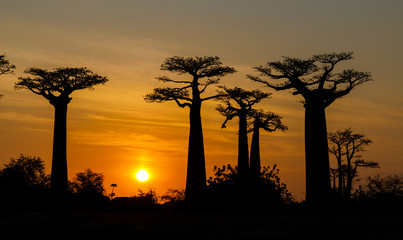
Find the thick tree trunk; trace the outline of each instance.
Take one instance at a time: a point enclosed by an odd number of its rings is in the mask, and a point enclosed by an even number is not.
[[[254,125],[253,134],[251,144],[250,163],[250,172],[251,178],[254,182],[255,181],[259,178],[260,174],[261,166],[260,159],[260,155],[259,136],[259,127],[255,121]]]
[[[239,116],[239,120],[238,151],[238,172],[240,179],[241,182],[246,182],[248,177],[249,167],[249,153],[248,148],[247,127],[247,118],[246,113],[240,113]]]
[[[320,101],[315,100],[313,101],[306,101],[305,108],[305,144],[306,166],[306,200],[311,203],[318,204],[325,204],[329,199],[330,190],[329,157],[328,152],[327,133],[325,112],[325,108]]]
[[[351,195],[352,187],[352,183],[354,175],[354,172],[351,165],[351,160],[348,160],[347,163],[347,177],[346,188],[344,190],[344,198],[349,199]]]
[[[70,102],[70,98],[66,97],[65,98],[59,97],[51,101],[51,103],[55,109],[54,129],[53,146],[52,166],[51,175],[51,189],[54,197],[55,205],[58,210],[64,210],[66,206],[67,200],[67,183],[68,181],[67,172],[66,139],[67,108],[68,103]]]
[[[206,182],[205,158],[204,151],[203,135],[201,119],[201,101],[199,96],[194,96],[192,104],[190,111],[190,131],[189,135],[188,156],[187,174],[185,196],[187,201],[193,204],[199,204],[205,200],[205,195],[207,187]]]

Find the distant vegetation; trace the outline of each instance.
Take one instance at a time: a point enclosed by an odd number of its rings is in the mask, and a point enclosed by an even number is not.
[[[208,179],[207,191],[208,201],[204,202],[201,210],[213,212],[253,212],[280,213],[284,210],[290,212],[286,209],[303,210],[305,205],[296,201],[288,190],[286,184],[281,181],[279,175],[279,170],[276,165],[263,167],[259,178],[253,187],[245,188],[240,180],[237,168],[228,165],[220,167],[214,167],[214,176]],[[138,212],[177,211],[181,212],[189,210],[189,206],[186,202],[184,189],[169,189],[164,195],[158,196],[153,188],[145,191],[139,189],[137,193],[130,197],[116,197],[112,199],[106,195],[110,190],[105,190],[103,174],[87,169],[82,172],[76,173],[68,188],[69,208],[76,211],[131,211]],[[45,166],[41,158],[33,156],[26,156],[21,154],[18,158],[13,158],[0,169],[0,201],[3,211],[50,210],[50,176],[45,174]],[[362,205],[359,209],[371,208],[371,211],[381,211],[394,208],[397,214],[401,208],[400,204],[403,200],[403,176],[395,174],[386,176],[376,175],[368,178],[366,183],[359,186],[351,196],[350,205],[358,204]]]

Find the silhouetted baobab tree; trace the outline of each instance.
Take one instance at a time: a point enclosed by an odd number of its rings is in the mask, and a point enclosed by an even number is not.
[[[309,59],[305,60],[294,58],[286,57],[281,61],[268,62],[266,66],[258,66],[253,68],[260,73],[260,76],[247,75],[251,80],[263,83],[267,86],[276,90],[284,90],[293,89],[293,95],[302,95],[305,109],[305,138],[306,172],[306,195],[307,201],[314,202],[319,202],[328,199],[330,191],[329,162],[325,109],[337,99],[346,95],[356,86],[366,82],[372,80],[370,73],[353,70],[344,70],[339,73],[334,73],[335,66],[340,62],[352,59],[353,52],[345,52],[341,53],[336,53],[315,55]],[[287,81],[279,84],[275,81],[284,79]],[[261,79],[268,76],[268,80]]]
[[[339,195],[346,198],[350,198],[352,189],[353,182],[358,176],[357,169],[358,167],[371,168],[379,168],[378,162],[368,161],[364,161],[360,153],[366,150],[365,148],[372,143],[372,140],[368,138],[363,134],[356,134],[350,129],[339,130],[335,132],[329,132],[328,137],[331,145],[329,151],[336,159],[338,164],[337,168],[338,184],[338,191]]]
[[[216,84],[221,80],[217,77],[222,77],[236,72],[234,68],[226,66],[222,66],[222,64],[218,57],[188,57],[188,58],[177,56],[167,58],[161,66],[161,70],[173,72],[180,75],[189,74],[192,79],[186,80],[174,80],[165,76],[161,77],[156,77],[159,81],[183,85],[179,87],[173,87],[155,88],[154,92],[146,95],[145,100],[149,102],[158,102],[175,101],[178,106],[182,108],[188,107],[190,110],[189,116],[190,122],[187,174],[185,196],[188,201],[196,203],[203,200],[206,189],[206,178],[205,161],[203,137],[201,118],[201,108],[202,102],[219,97],[216,95],[203,98],[201,96],[210,85]]]
[[[11,73],[13,73],[13,71],[15,68],[15,66],[11,64],[10,63],[5,57],[5,55],[0,55],[0,75]],[[0,98],[4,95],[0,94]]]
[[[257,110],[252,113],[253,128],[249,131],[253,132],[251,144],[250,163],[250,168],[251,180],[255,180],[259,179],[261,171],[260,150],[260,135],[259,130],[262,129],[269,132],[273,132],[277,130],[281,130],[284,131],[288,129],[287,126],[283,125],[281,119],[283,118],[271,112],[265,112],[262,110]]]
[[[55,109],[54,129],[53,148],[51,179],[51,187],[57,202],[56,204],[62,204],[58,207],[64,208],[65,195],[67,191],[67,169],[66,146],[66,132],[67,106],[71,99],[70,95],[75,91],[83,89],[93,89],[93,86],[104,83],[108,81],[107,77],[100,76],[85,68],[58,68],[53,71],[37,68],[30,68],[24,71],[34,77],[19,77],[19,81],[15,83],[15,89],[27,89],[36,94],[45,97]]]
[[[240,181],[246,181],[248,175],[249,169],[249,157],[247,131],[248,133],[248,118],[250,118],[253,111],[253,106],[271,95],[270,93],[265,93],[259,90],[248,91],[238,87],[232,88],[228,88],[224,86],[220,87],[224,90],[218,93],[223,96],[219,98],[223,103],[225,105],[219,105],[216,109],[226,118],[223,124],[222,123],[222,128],[225,128],[227,122],[235,117],[239,118],[238,146],[238,172]]]

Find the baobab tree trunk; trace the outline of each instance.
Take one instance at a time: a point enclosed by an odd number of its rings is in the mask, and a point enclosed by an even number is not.
[[[253,134],[251,144],[250,163],[250,173],[252,181],[255,181],[259,178],[261,166],[260,159],[260,155],[259,136],[259,126],[258,128],[256,121],[254,124]]]
[[[66,135],[67,113],[67,106],[71,99],[68,97],[57,97],[49,102],[54,106],[55,110],[54,128],[53,149],[52,163],[51,178],[51,189],[54,197],[54,201],[55,207],[59,210],[64,210],[66,206],[67,200],[67,184],[68,180],[67,175],[67,165],[66,146],[67,142]]]
[[[190,109],[190,131],[189,135],[188,156],[187,174],[185,196],[187,201],[193,204],[199,204],[205,200],[205,195],[207,187],[206,184],[206,177],[205,162],[204,147],[202,126],[201,119],[201,101],[199,96],[194,96],[191,108]]]
[[[247,128],[247,118],[246,113],[240,113],[239,116],[239,120],[238,151],[238,172],[240,179],[241,183],[246,181],[248,177],[249,167],[249,154],[248,149]]]
[[[316,204],[325,204],[328,200],[331,188],[330,184],[329,161],[327,137],[327,133],[325,112],[325,108],[321,102],[316,100],[310,101],[306,101],[305,106],[305,146],[306,168],[306,200],[311,203]]]

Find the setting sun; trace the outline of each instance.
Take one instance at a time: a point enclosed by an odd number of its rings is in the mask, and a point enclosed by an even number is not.
[[[142,169],[143,170],[139,170],[136,174],[136,178],[140,181],[143,182],[148,180],[149,176],[149,173],[147,171]]]

